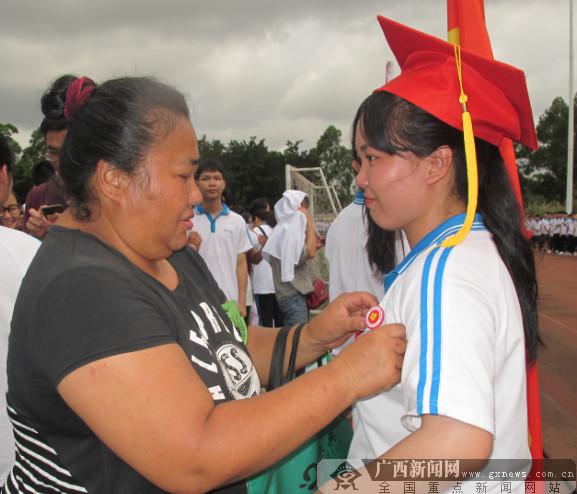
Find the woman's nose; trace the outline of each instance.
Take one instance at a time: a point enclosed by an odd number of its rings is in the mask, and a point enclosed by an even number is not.
[[[195,205],[199,204],[202,200],[202,194],[199,189],[197,184],[196,181],[192,180],[189,195],[189,200],[190,204]]]
[[[362,189],[364,190],[365,189],[367,185],[367,181],[366,166],[361,165],[358,170],[358,172],[355,177],[355,182],[357,187]]]

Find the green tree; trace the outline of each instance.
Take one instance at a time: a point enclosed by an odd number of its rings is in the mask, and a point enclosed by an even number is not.
[[[227,150],[225,145],[219,140],[215,140],[209,141],[204,134],[198,141],[200,157],[204,159],[209,159],[207,158],[216,159],[221,161],[226,154]]]
[[[45,147],[43,136],[38,129],[32,133],[27,147],[23,149],[13,137],[14,135],[18,134],[18,129],[13,125],[9,123],[5,124],[0,123],[0,133],[7,137],[9,143],[15,156],[15,163],[13,175],[13,190],[20,202],[24,201],[28,192],[33,187],[31,175],[32,167],[39,161],[43,160]]]
[[[540,145],[539,149],[533,152],[525,148],[517,146],[517,155],[521,164],[521,183],[528,203],[537,202],[564,202],[565,198],[567,170],[567,147],[568,117],[569,107],[562,97],[557,97],[539,119],[537,127],[537,134]]]
[[[302,140],[292,141],[287,141],[285,149],[282,153],[285,164],[289,164],[296,167],[311,166],[316,164],[316,157],[311,156],[312,152],[311,150],[301,150],[300,145],[302,144]]]
[[[284,161],[281,153],[269,150],[265,143],[264,139],[258,140],[253,136],[247,141],[230,141],[227,148],[228,152],[225,161],[225,168],[227,172],[227,189],[237,205],[246,207],[257,197],[267,197],[273,202],[281,196],[284,189]]]
[[[354,175],[351,163],[352,158],[351,151],[346,147],[341,144],[342,132],[334,126],[330,125],[321,136],[317,142],[316,147],[312,150],[312,154],[318,164],[323,170],[326,178],[329,185],[333,185],[342,204],[346,204],[352,200]]]
[[[32,169],[34,165],[40,161],[44,160],[45,146],[44,137],[38,128],[32,133],[27,147],[22,152],[19,160],[17,161],[14,172],[14,191],[19,200],[23,202],[28,192],[33,187],[32,178]]]
[[[207,158],[218,159],[224,166],[227,183],[226,192],[228,203],[237,210],[241,210],[247,207],[255,198],[265,196],[274,202],[279,198],[284,190],[284,159],[282,153],[269,150],[265,143],[264,139],[259,140],[255,137],[243,141],[232,140],[226,145],[218,140],[210,140],[203,136],[199,141],[199,150],[201,158]]]
[[[334,185],[342,205],[348,203],[352,197],[353,172],[351,165],[351,152],[341,144],[341,131],[331,125],[323,133],[314,148],[307,150],[301,149],[302,141],[287,141],[284,151],[269,150],[263,139],[258,139],[254,136],[247,140],[232,140],[226,145],[218,140],[210,140],[204,135],[199,140],[200,157],[217,159],[224,164],[227,182],[227,199],[238,211],[248,206],[256,197],[267,197],[274,203],[282,194],[285,188],[285,165],[290,164],[295,167],[312,166],[319,166],[323,168],[328,184]]]
[[[0,133],[6,138],[11,149],[14,155],[15,159],[18,159],[22,151],[21,147],[17,141],[12,137],[19,133],[17,127],[12,124],[8,123],[0,123]]]

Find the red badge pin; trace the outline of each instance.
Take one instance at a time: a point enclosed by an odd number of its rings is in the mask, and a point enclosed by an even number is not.
[[[369,329],[374,329],[379,327],[383,324],[385,315],[383,308],[380,306],[376,306],[371,308],[367,314],[366,319],[366,327]]]

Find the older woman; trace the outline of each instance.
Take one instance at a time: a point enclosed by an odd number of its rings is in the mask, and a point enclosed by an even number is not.
[[[193,207],[201,198],[192,173],[199,157],[197,141],[183,96],[172,88],[147,78],[121,78],[97,86],[81,77],[72,91],[72,118],[62,155],[60,171],[71,205],[48,234],[25,279],[15,308],[8,361],[9,409],[17,442],[17,461],[2,492],[198,493],[225,486],[217,492],[236,493],[247,492],[243,479],[276,462],[333,419],[357,399],[387,389],[399,381],[405,333],[401,326],[390,326],[362,337],[332,362],[269,393],[260,395],[261,383],[267,383],[274,340],[280,330],[249,327],[246,347],[223,309],[224,296],[195,250],[185,247],[193,221]],[[298,345],[297,368],[308,364],[364,326],[363,312],[376,301],[367,294],[358,293],[339,298],[309,324],[289,329],[288,348],[297,330],[302,330]]]

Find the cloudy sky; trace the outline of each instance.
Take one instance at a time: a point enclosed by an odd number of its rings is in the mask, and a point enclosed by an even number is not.
[[[187,96],[198,133],[222,140],[264,138],[269,147],[281,149],[287,141],[301,139],[305,147],[313,146],[327,125],[334,124],[349,138],[349,125],[360,101],[384,81],[386,61],[393,59],[375,17],[380,14],[446,39],[446,0],[148,0],[0,0],[0,122],[15,124],[20,130],[19,142],[24,145],[41,120],[39,97],[52,80],[63,73],[91,76],[96,82],[123,75],[153,75],[178,87]],[[485,0],[487,23],[496,58],[525,69],[536,121],[556,96],[568,97],[569,0]]]

